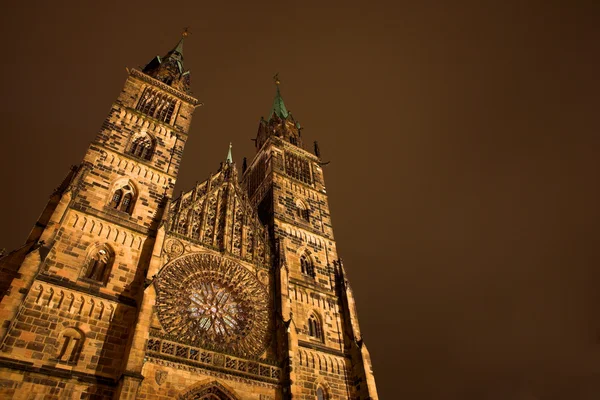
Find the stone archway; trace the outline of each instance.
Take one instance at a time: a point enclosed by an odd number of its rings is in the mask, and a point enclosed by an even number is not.
[[[216,381],[211,382],[205,383],[187,390],[177,398],[180,400],[240,400],[232,391]]]

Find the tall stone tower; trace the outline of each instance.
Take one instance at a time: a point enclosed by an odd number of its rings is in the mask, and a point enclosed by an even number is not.
[[[303,148],[301,126],[286,108],[278,88],[268,120],[261,119],[256,139],[257,153],[248,167],[245,160],[240,174],[230,150],[216,172],[174,199],[172,194],[193,111],[199,104],[190,94],[189,72],[183,68],[183,39],[164,57],[156,57],[142,70],[133,69],[100,132],[79,166],[74,167],[53,195],[24,246],[0,259],[0,315],[4,321],[0,333],[0,396],[8,398],[133,399],[378,399],[369,354],[361,338],[353,297],[334,241],[318,147],[313,154]]]
[[[194,109],[199,103],[190,93],[190,74],[183,68],[183,37],[175,48],[162,57],[156,57],[142,70],[132,69],[98,134],[87,150],[81,163],[73,167],[62,184],[56,189],[32,230],[24,246],[0,259],[0,318],[3,322],[0,329],[1,348],[0,353],[0,398],[30,398],[31,393],[58,398],[118,398],[121,387],[129,382],[130,377],[124,367],[129,356],[132,337],[142,298],[149,261],[156,243],[157,230],[165,210],[165,199],[171,196],[176,180]]]
[[[251,202],[258,211],[260,220],[267,227],[270,240],[274,243],[277,257],[274,264],[275,303],[279,332],[279,349],[284,368],[283,398],[316,399],[378,399],[369,353],[360,333],[353,296],[346,277],[342,260],[338,256],[334,238],[318,145],[314,143],[314,154],[304,150],[301,125],[287,109],[280,92],[280,82],[275,75],[276,95],[267,120],[261,118],[256,139],[257,153],[244,174],[244,184]]]

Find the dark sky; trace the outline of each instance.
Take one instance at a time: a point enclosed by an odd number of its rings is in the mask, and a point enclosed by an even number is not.
[[[372,356],[381,399],[444,400],[600,399],[600,182],[600,99],[600,3],[596,1],[430,1],[356,2],[138,1],[105,2],[4,1],[0,17],[1,67],[1,140],[0,179],[3,184],[0,247],[13,248],[23,242],[49,195],[73,164],[79,163],[126,78],[125,66],[137,67],[174,46],[184,25],[193,33],[185,43],[185,63],[192,71],[193,91],[206,105],[196,111],[176,190],[188,188],[217,168],[232,140],[236,162],[254,155],[253,142],[260,116],[266,116],[275,94],[271,76],[279,71],[285,103],[304,127],[305,142],[320,141],[323,159],[331,161],[325,172],[336,237],[357,298],[361,326]]]

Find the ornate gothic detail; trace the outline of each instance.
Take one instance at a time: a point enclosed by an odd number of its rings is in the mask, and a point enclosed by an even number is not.
[[[180,240],[174,239],[170,239],[166,241],[164,247],[165,251],[170,258],[175,258],[183,254],[184,250],[184,247]]]
[[[163,384],[166,380],[168,373],[168,371],[161,370],[157,370],[155,373],[155,380],[159,386]]]
[[[215,381],[213,382],[207,383],[191,389],[186,392],[178,397],[178,399],[183,400],[230,400],[234,400],[239,399],[233,392],[222,385],[219,382]]]
[[[158,294],[157,302],[159,317],[165,331],[180,341],[206,348],[246,357],[256,357],[264,350],[268,339],[269,319],[268,294],[263,286],[250,271],[232,261],[209,254],[194,253],[176,259],[161,271],[156,281]]]
[[[238,185],[235,165],[225,163],[217,174],[188,192],[184,193],[172,203],[170,211],[170,231],[182,236],[199,241],[206,245],[231,254],[239,258],[264,265],[268,264],[270,259],[270,247],[267,242],[266,230],[258,218],[255,208],[248,200],[246,192]]]

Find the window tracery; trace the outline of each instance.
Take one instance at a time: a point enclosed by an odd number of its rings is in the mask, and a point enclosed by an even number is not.
[[[107,281],[114,261],[114,252],[106,245],[104,245],[99,248],[93,250],[88,259],[85,274],[85,278],[104,283]]]
[[[264,350],[269,332],[268,327],[269,306],[267,293],[256,277],[245,268],[231,261],[207,254],[194,253],[177,259],[163,270],[157,279],[158,296],[157,305],[160,320],[165,329],[178,340],[218,351],[224,351],[245,357],[254,357]]]
[[[298,200],[296,204],[296,212],[298,217],[305,221],[309,222],[310,220],[310,212],[308,208],[302,201]]]
[[[134,139],[131,144],[127,152],[127,153],[139,158],[146,160],[151,160],[153,155],[155,146],[153,141],[151,137],[147,135],[143,135]]]
[[[163,122],[170,123],[175,108],[176,100],[166,94],[162,93],[155,89],[149,87],[144,90],[136,108],[139,111]]]
[[[109,205],[112,208],[126,213],[131,214],[132,212],[135,200],[135,191],[131,183],[127,183],[118,187],[114,192]]]
[[[285,152],[285,170],[286,174],[300,181],[308,184],[312,184],[312,178],[310,169],[310,165],[307,159],[296,155],[290,152]]]
[[[314,278],[316,275],[314,266],[308,254],[304,253],[305,254],[302,254],[300,258],[301,270],[302,274],[307,275]]]
[[[308,320],[308,326],[309,336],[313,337],[322,341],[323,339],[323,335],[322,326],[319,318],[313,313],[314,314],[311,314]]]

